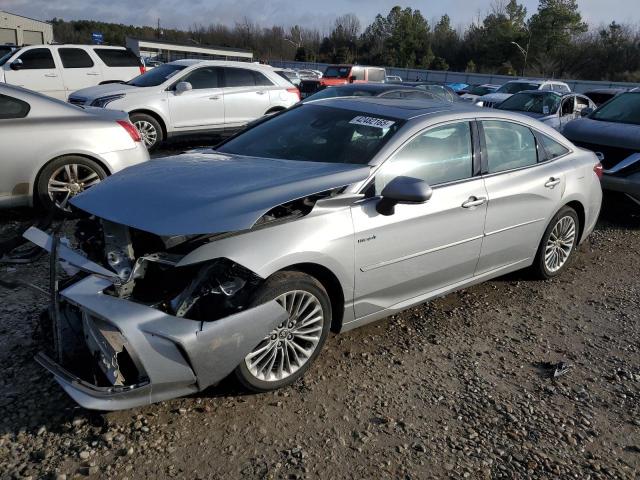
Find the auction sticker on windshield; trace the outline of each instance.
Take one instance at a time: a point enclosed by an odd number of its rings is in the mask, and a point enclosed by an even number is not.
[[[380,118],[364,116],[358,116],[354,118],[348,123],[353,124],[374,127],[382,129],[390,128],[395,122],[390,120]]]

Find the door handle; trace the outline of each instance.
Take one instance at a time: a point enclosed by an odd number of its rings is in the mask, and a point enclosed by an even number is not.
[[[486,197],[478,197],[472,196],[460,206],[464,208],[471,208],[482,205],[483,204],[487,201]]]
[[[43,75],[46,77],[57,77],[57,74],[53,73],[48,73]]]
[[[88,72],[85,74],[93,76],[96,76],[101,75],[99,73],[95,72]]]
[[[260,95],[264,95],[266,93],[263,91],[256,91],[256,94]]]
[[[560,183],[561,179],[552,177],[543,185],[548,188],[553,188]]]
[[[219,100],[220,98],[221,97],[216,95],[214,96],[209,97],[210,100]]]

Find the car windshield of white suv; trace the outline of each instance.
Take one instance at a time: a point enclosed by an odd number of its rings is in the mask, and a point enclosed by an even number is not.
[[[403,120],[380,115],[324,106],[305,104],[270,118],[224,143],[215,150],[222,153],[291,160],[334,163],[367,164],[382,147],[404,124]]]
[[[498,89],[495,93],[499,93],[514,94],[526,90],[539,90],[540,85],[535,83],[515,82],[511,82],[505,84]]]
[[[169,64],[165,64],[154,68],[154,69],[147,72],[134,78],[125,84],[140,87],[151,87],[160,85],[171,78],[186,67],[185,65]]]
[[[18,48],[11,51],[10,51],[0,57],[0,66],[5,64],[18,50],[21,50]]]
[[[624,93],[617,96],[612,99],[607,103],[603,105],[590,115],[589,118],[596,120],[611,122],[640,125],[640,92],[638,93]]]
[[[560,105],[561,99],[559,95],[551,93],[542,94],[526,93],[519,93],[512,96],[500,104],[497,108],[505,110],[527,112],[549,115],[556,113]]]
[[[329,66],[331,67],[327,67],[323,75],[324,78],[347,78],[351,69],[350,67],[333,67]]]

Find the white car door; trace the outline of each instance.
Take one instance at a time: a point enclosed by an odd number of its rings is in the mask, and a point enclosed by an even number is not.
[[[173,127],[178,130],[191,130],[223,128],[225,120],[225,93],[221,85],[221,68],[209,66],[195,69],[185,75],[174,83],[173,87],[168,93],[168,99],[171,122]],[[181,82],[188,82],[193,89],[183,92],[177,92],[174,86]]]
[[[50,48],[44,47],[21,49],[13,59],[9,61],[3,66],[6,83],[19,86],[57,98],[65,101],[67,96],[59,69],[56,64]]]
[[[427,129],[409,141],[375,173],[375,180],[367,199],[351,208],[355,232],[355,315],[359,318],[458,283],[472,277],[480,254],[487,203],[487,196],[483,179],[475,174],[470,121],[460,121]],[[398,176],[419,178],[433,187],[432,197],[423,204],[397,204],[393,214],[386,216],[375,211],[380,194],[385,185]]]
[[[270,107],[270,101],[269,90],[273,88],[273,84],[262,74],[253,70],[241,68],[229,67],[224,67],[225,123],[227,127],[234,127],[241,126],[264,115]],[[265,79],[270,85],[265,85]]]
[[[63,83],[68,94],[83,88],[94,86],[99,84],[101,80],[101,71],[89,54],[85,49],[76,47],[60,47],[56,49],[60,60]]]

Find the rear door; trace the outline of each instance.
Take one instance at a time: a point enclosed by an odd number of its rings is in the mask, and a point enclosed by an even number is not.
[[[231,67],[224,67],[225,124],[229,127],[235,127],[242,126],[251,121],[264,115],[270,107],[270,100],[269,91],[273,88],[273,84],[263,75],[250,69]]]
[[[100,60],[101,64],[102,81],[106,82],[121,81],[126,82],[141,74],[144,69],[141,61],[130,49],[119,48],[93,47],[95,53]]]
[[[19,86],[57,98],[62,100],[66,100],[66,93],[60,72],[50,48],[44,47],[37,47],[20,50],[19,55],[13,60],[7,63],[3,66],[6,84],[7,83]],[[19,59],[22,63],[20,68],[16,70],[11,68],[11,63]]]
[[[483,164],[484,180],[488,195],[488,204],[483,244],[476,275],[516,265],[526,266],[534,258],[541,237],[550,219],[560,207],[565,187],[567,163],[561,159],[550,159],[532,131],[527,126],[514,122],[498,120],[484,120],[479,122],[483,147]]]
[[[68,94],[80,89],[96,85],[100,83],[101,79],[101,72],[99,67],[94,61],[85,49],[76,47],[61,47],[56,50],[60,59],[63,82]]]
[[[178,129],[192,130],[218,128],[223,128],[225,119],[225,99],[224,90],[221,85],[222,79],[222,72],[220,67],[201,67],[191,71],[175,82],[172,88],[168,93],[168,99],[171,122],[174,128]],[[189,82],[193,89],[178,94],[175,90],[175,85],[180,82]]]

